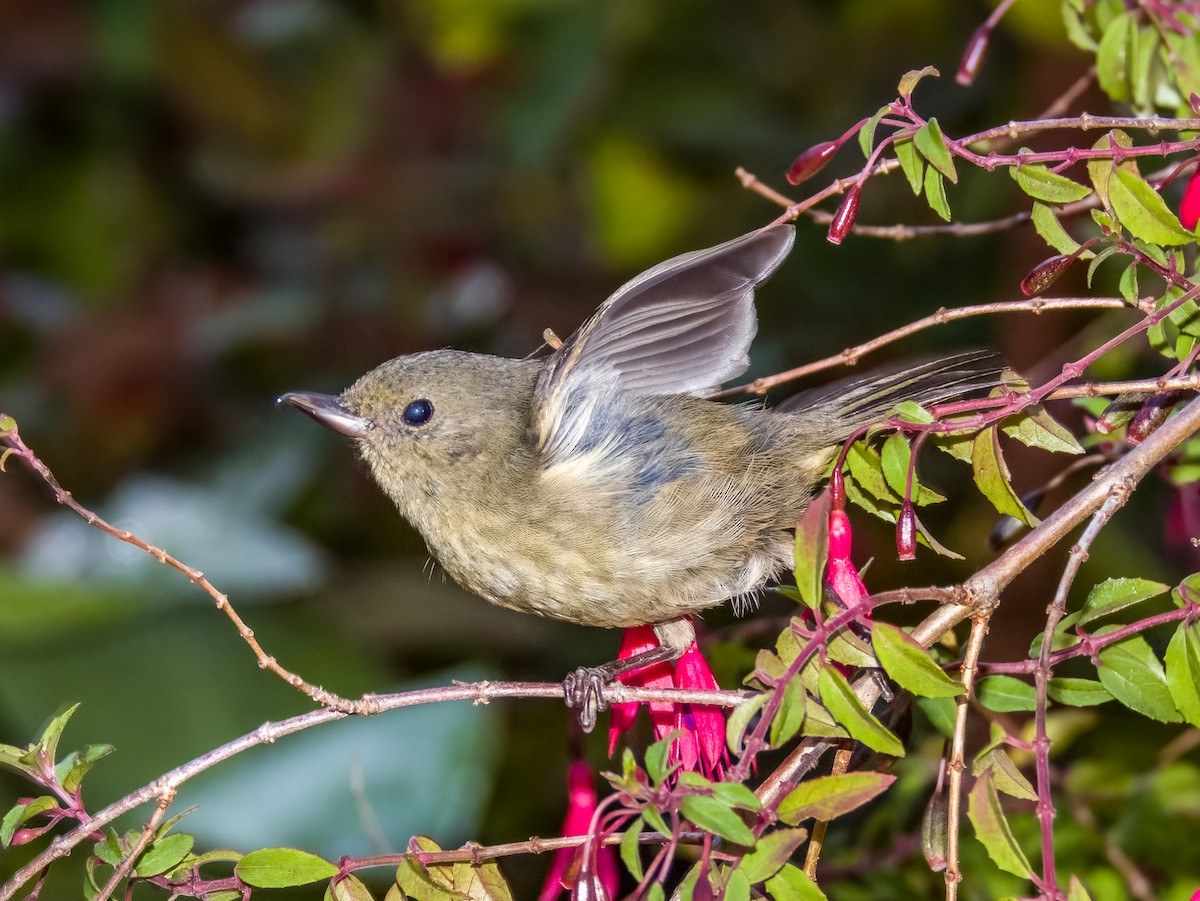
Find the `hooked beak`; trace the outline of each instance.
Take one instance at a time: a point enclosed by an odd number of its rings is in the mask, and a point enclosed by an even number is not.
[[[319,393],[291,391],[280,395],[276,400],[276,404],[290,404],[310,416],[319,423],[340,433],[355,438],[363,438],[374,426],[373,421],[352,413],[345,408],[338,397]]]

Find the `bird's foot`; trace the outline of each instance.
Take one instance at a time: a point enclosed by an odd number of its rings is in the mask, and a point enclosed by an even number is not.
[[[563,683],[564,699],[566,706],[575,710],[578,723],[585,733],[590,733],[595,727],[598,715],[611,705],[604,695],[604,689],[611,684],[616,675],[611,664],[594,667],[580,667],[566,676]]]

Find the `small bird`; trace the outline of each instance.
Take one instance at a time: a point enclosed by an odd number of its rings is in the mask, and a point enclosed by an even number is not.
[[[763,228],[715,247],[675,257],[642,273],[618,289],[573,335],[542,359],[513,359],[442,349],[398,357],[364,375],[340,396],[291,391],[277,398],[354,440],[377,482],[421,535],[438,563],[464,588],[501,607],[589,626],[626,627],[653,624],[661,648],[603,666],[576,670],[565,682],[568,703],[579,707],[585,729],[594,722],[600,687],[622,672],[678,657],[694,639],[690,615],[728,601],[744,608],[768,582],[792,564],[795,519],[804,511],[842,442],[906,400],[933,404],[977,385],[978,372],[960,368],[963,357],[850,380],[801,396],[773,412],[759,405],[715,403],[704,396],[745,371],[757,326],[753,291],[779,267],[793,246],[794,228],[786,225]]]

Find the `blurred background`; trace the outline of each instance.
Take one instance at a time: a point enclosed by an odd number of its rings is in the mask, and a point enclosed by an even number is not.
[[[445,346],[521,357],[538,349],[544,327],[565,336],[622,281],[668,256],[721,242],[772,220],[779,210],[742,188],[732,173],[741,165],[779,189],[792,157],[815,142],[836,137],[891,98],[904,71],[934,64],[946,77],[921,83],[917,105],[953,135],[1041,112],[1089,63],[1066,42],[1055,3],[1018,4],[1000,27],[975,87],[959,88],[951,78],[967,38],[991,10],[986,2],[923,0],[711,4],[688,0],[154,0],[5,0],[0,3],[0,407],[79,501],[207,573],[284,665],[345,696],[480,678],[558,680],[573,666],[612,659],[619,636],[496,611],[429,572],[422,544],[370,482],[347,442],[272,401],[288,388],[335,392],[395,354]],[[58,510],[47,492],[11,461],[0,485],[0,741],[23,746],[63,701],[82,701],[63,747],[109,741],[118,747],[84,785],[94,808],[260,723],[309,709],[308,701],[265,673],[209,599],[179,576]],[[209,846],[298,845],[333,857],[395,848],[420,831],[447,845],[554,834],[564,811],[568,713],[552,701],[436,706],[328,726],[244,756],[189,786],[180,803],[203,803],[184,825]],[[802,221],[794,255],[761,294],[753,376],[835,352],[944,306],[1015,297],[1018,280],[1048,252],[1031,233],[890,243],[854,236],[835,249],[821,226]],[[950,326],[904,344],[901,356],[988,345],[1031,367],[1072,338],[1083,319],[1070,316]],[[965,503],[935,519],[968,563],[896,566],[886,525],[863,524],[862,557],[879,555],[871,585],[960,578],[983,558],[988,513]],[[1020,203],[1006,175],[970,172],[949,198],[962,222],[1007,215]],[[869,184],[858,222],[932,224],[934,217],[896,176]],[[725,684],[733,686],[754,656],[753,640],[713,652]],[[1152,578],[1163,566],[1138,541],[1111,550]],[[862,164],[853,141],[821,177],[854,173]],[[544,863],[512,863],[517,886],[533,885]],[[0,809],[29,789],[0,773]],[[4,853],[0,877],[27,857],[24,849]],[[734,621],[717,613],[706,624],[718,633]],[[585,748],[603,766],[601,736]]]

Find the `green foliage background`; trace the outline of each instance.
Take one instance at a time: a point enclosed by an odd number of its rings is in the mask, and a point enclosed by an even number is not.
[[[627,276],[674,253],[714,244],[771,220],[778,211],[737,184],[738,164],[777,186],[795,153],[841,132],[891,98],[899,74],[930,63],[949,75],[988,5],[941,0],[748,3],[545,0],[261,0],[53,3],[25,1],[0,8],[0,404],[77,498],[204,571],[230,596],[272,654],[313,681],[346,696],[447,678],[559,679],[572,666],[611,658],[618,636],[499,613],[426,572],[421,544],[369,482],[344,443],[271,405],[284,389],[338,390],[384,358],[441,345],[519,356],[535,349],[546,326],[564,336]],[[82,701],[66,743],[111,742],[118,748],[88,779],[95,806],[260,723],[306,709],[306,700],[259,670],[232,628],[191,585],[60,514],[23,473],[0,478],[0,737],[22,744],[63,700]],[[530,702],[479,709],[441,707],[337,726],[240,760],[194,790],[209,825],[186,823],[205,840],[235,844],[298,844],[328,855],[371,851],[373,816],[393,843],[425,830],[445,845],[554,833],[562,813],[567,714],[556,705]],[[1019,278],[1046,253],[1032,233],[888,243],[855,237],[833,249],[822,226],[802,223],[794,256],[761,296],[755,376],[841,349],[943,306],[1014,297]],[[1005,19],[974,89],[945,78],[922,83],[922,105],[956,133],[1040,112],[1087,61],[1066,42],[1055,4],[1025,3]],[[905,348],[910,355],[986,343],[1023,368],[1075,338],[1077,319],[1066,317],[949,327]],[[1095,571],[1165,577],[1155,530],[1115,525]],[[968,172],[950,200],[963,222],[1006,214],[1020,200],[1007,177]],[[867,190],[859,223],[934,222],[898,176]],[[981,554],[987,511],[964,506],[943,524],[967,556]],[[863,553],[879,553],[872,586],[895,580],[888,533],[866,527]],[[871,842],[915,816],[909,790],[862,834]],[[1121,826],[1145,836],[1165,822],[1142,801]],[[967,570],[928,560],[925,582],[962,576]],[[1154,728],[1141,728],[1127,743],[1154,754]],[[514,883],[533,886],[540,865],[514,865]],[[1176,772],[1188,798],[1200,798],[1192,769]],[[23,849],[0,858],[0,878],[25,859]],[[76,879],[60,868],[43,897]],[[26,790],[0,775],[0,800]],[[726,650],[729,673],[746,661]]]

